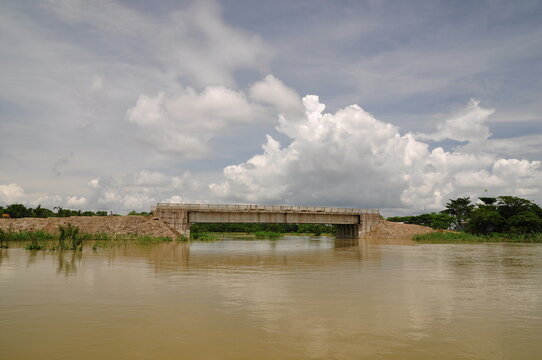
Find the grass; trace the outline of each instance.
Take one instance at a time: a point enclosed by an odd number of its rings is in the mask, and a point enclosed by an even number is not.
[[[31,238],[30,242],[31,241],[25,248],[28,250],[41,250],[45,249],[45,245],[43,245],[38,237],[34,235],[33,237],[31,234],[30,238]]]
[[[38,230],[36,231],[30,231],[16,232],[10,231],[4,232],[3,238],[4,236],[5,241],[31,241],[35,240],[40,241],[46,241],[58,238],[54,235],[42,230]]]
[[[436,244],[442,243],[442,244],[465,243],[542,243],[542,233],[524,234],[493,233],[488,235],[478,235],[461,232],[434,232],[436,233],[431,233],[413,236],[413,240],[419,243]]]
[[[190,235],[190,239],[202,241],[214,241],[218,240],[220,236],[218,233],[202,232],[192,232]]]
[[[63,226],[59,226],[59,234],[54,234],[41,230],[16,232],[11,230],[5,231],[0,228],[0,247],[7,248],[8,241],[17,242],[30,242],[24,247],[29,250],[50,250],[54,251],[73,250],[82,250],[84,242],[94,242],[91,249],[119,247],[124,246],[130,243],[142,246],[156,244],[164,242],[173,241],[171,237],[159,237],[147,235],[119,234],[95,233],[80,233],[79,228],[70,224]],[[176,241],[187,241],[187,237],[180,237]],[[56,244],[50,244],[55,241],[59,242]]]
[[[148,235],[143,235],[139,236],[136,236],[133,240],[134,243],[138,245],[151,245],[160,243],[165,242],[169,242],[173,240],[172,238],[168,237],[155,237]]]
[[[255,237],[259,239],[276,239],[282,236],[282,234],[276,232],[268,231],[258,231],[254,233]]]

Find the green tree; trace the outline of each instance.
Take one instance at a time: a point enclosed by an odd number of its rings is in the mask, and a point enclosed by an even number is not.
[[[488,234],[494,232],[501,232],[504,224],[504,219],[497,210],[496,206],[488,205],[480,206],[476,209],[472,211],[468,222],[466,226],[466,231],[471,233],[480,234]]]
[[[503,231],[506,232],[523,233],[538,232],[542,232],[542,209],[536,204],[526,199],[512,196],[499,196],[497,199],[497,206],[499,214],[505,219],[505,222]]]
[[[446,204],[446,209],[440,213],[448,214],[454,217],[453,228],[457,230],[464,230],[467,221],[474,207],[474,206],[471,202],[469,197],[462,198],[452,199]]]
[[[41,205],[38,205],[33,211],[33,217],[41,218],[45,218],[54,216],[55,215],[54,212],[49,209],[45,208],[42,208]]]
[[[415,216],[391,217],[386,220],[396,222],[402,222],[408,224],[413,224],[430,227],[434,229],[449,229],[454,222],[454,217],[448,214],[438,213],[428,213]]]
[[[479,197],[480,200],[486,205],[493,205],[497,202],[497,198],[495,197]]]
[[[24,205],[20,204],[12,204],[7,206],[3,212],[9,214],[11,218],[15,218],[32,217],[33,213],[31,208],[26,208]]]

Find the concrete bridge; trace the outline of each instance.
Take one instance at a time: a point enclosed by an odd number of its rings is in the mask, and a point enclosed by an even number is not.
[[[276,223],[305,224],[330,224],[335,225],[337,230],[336,237],[341,239],[358,238],[369,231],[375,225],[379,222],[381,218],[378,210],[370,209],[339,208],[329,207],[283,206],[243,205],[193,204],[158,203],[153,210],[154,215],[184,236],[190,237],[190,226],[194,223]]]

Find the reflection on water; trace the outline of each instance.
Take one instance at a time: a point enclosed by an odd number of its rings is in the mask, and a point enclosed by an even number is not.
[[[78,263],[80,263],[82,258],[82,253],[79,251],[71,251],[67,252],[63,251],[59,251],[57,255],[58,263],[57,274],[63,274],[67,276],[76,273],[78,268]]]
[[[275,241],[229,239],[213,242],[173,242],[147,247],[130,246],[95,251],[33,252],[13,247],[0,251],[0,344],[2,358],[81,359],[245,359],[534,359],[542,357],[542,245],[458,245],[378,246],[368,242],[337,241],[326,237],[286,237]]]

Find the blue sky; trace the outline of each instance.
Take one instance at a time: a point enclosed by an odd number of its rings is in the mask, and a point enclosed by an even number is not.
[[[324,205],[382,208],[386,215],[439,210],[449,197],[512,194],[542,203],[542,60],[542,3],[538,1],[231,1],[2,1],[0,40],[2,46],[0,96],[0,205],[16,202],[75,208],[105,209],[122,212],[147,209],[158,201]]]

